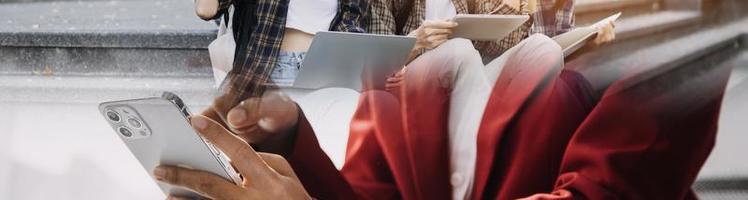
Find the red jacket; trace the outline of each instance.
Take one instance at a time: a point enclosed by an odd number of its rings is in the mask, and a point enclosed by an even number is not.
[[[678,103],[680,98],[693,94],[679,90],[654,90],[647,85],[660,84],[653,80],[639,81],[633,85],[626,81],[613,85],[594,108],[585,80],[575,73],[554,68],[561,55],[557,45],[543,42],[532,42],[523,47],[507,63],[492,92],[478,135],[478,151],[474,184],[472,194],[473,199],[513,199],[527,197],[534,199],[694,199],[690,186],[713,145],[721,96],[727,79],[725,75],[716,76],[698,102]],[[420,87],[401,95],[380,91],[363,92],[352,122],[345,165],[339,172],[319,146],[310,125],[304,119],[300,125],[294,148],[287,158],[310,194],[318,199],[451,199],[448,165],[447,120],[448,92],[426,79],[413,79],[409,78],[404,87]]]

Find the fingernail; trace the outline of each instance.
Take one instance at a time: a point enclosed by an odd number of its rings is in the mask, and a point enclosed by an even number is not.
[[[165,180],[167,171],[162,167],[156,167],[153,172],[154,176],[157,180],[161,181]]]
[[[204,119],[200,117],[193,117],[191,121],[193,126],[198,129],[202,130],[206,128],[207,128],[208,124],[207,120]]]
[[[232,126],[235,125],[240,125],[237,123],[241,123],[247,120],[247,115],[246,111],[242,108],[237,107],[230,110],[228,114],[229,122]]]

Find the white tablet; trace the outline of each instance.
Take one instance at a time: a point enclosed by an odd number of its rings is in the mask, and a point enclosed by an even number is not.
[[[452,37],[455,38],[464,38],[472,40],[487,41],[496,41],[504,38],[523,24],[529,19],[529,15],[499,15],[477,14],[459,14],[452,20],[458,23],[458,25],[454,30]]]
[[[584,27],[579,27],[566,33],[553,37],[554,42],[555,41],[562,47],[565,57],[570,55],[582,47],[590,41],[593,40],[599,30],[610,22],[614,22],[620,17],[622,13],[618,12],[592,25]]]
[[[349,88],[361,92],[363,82],[366,82],[368,88],[384,88],[386,77],[394,73],[406,64],[407,58],[416,41],[414,37],[357,33],[337,32],[318,32],[314,38],[306,56],[302,62],[302,66],[292,88],[306,89],[339,88]]]

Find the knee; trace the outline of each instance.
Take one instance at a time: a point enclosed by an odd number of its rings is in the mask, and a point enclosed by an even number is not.
[[[438,48],[443,49],[449,51],[453,54],[458,55],[471,55],[477,53],[477,51],[474,46],[472,42],[470,40],[462,38],[454,38],[447,41],[443,44],[438,47]]]
[[[440,47],[445,47],[450,49],[453,48],[467,48],[467,47],[475,49],[473,47],[473,46],[472,42],[470,40],[462,38],[452,38],[454,39],[450,39],[443,43]]]
[[[543,34],[534,34],[528,37],[525,41],[523,45],[524,46],[529,46],[534,48],[538,48],[546,50],[545,52],[552,54],[563,53],[561,48],[559,44],[552,39],[547,36]]]
[[[445,56],[439,59],[444,59],[456,62],[455,64],[464,62],[468,61],[472,59],[480,59],[480,54],[475,48],[473,44],[470,40],[462,38],[455,38],[447,41],[443,44],[438,47],[435,51],[440,51],[445,53],[439,53],[439,55]]]

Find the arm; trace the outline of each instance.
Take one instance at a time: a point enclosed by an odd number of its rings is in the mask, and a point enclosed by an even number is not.
[[[556,184],[553,194],[537,194],[528,199],[693,199],[691,186],[714,145],[721,99],[721,93],[725,89],[712,86],[718,84],[704,84],[702,89],[695,91],[664,91],[652,92],[651,87],[633,86],[625,90],[613,93],[609,92],[577,130],[567,147]],[[728,80],[725,74],[720,81]],[[615,86],[607,91],[614,91]]]
[[[457,23],[446,21],[429,21],[425,21],[416,29],[407,34],[417,38],[417,41],[410,53],[408,58],[408,62],[412,61],[426,50],[435,48],[448,40],[452,32],[452,28],[456,27]],[[369,3],[369,14],[366,21],[368,32],[374,34],[395,35],[407,35],[405,33],[398,33],[396,30],[396,13],[398,12],[395,8],[394,1],[390,0],[370,0]]]
[[[399,193],[390,172],[390,168],[385,163],[382,149],[376,136],[377,132],[376,120],[380,118],[395,120],[399,119],[399,107],[391,94],[380,92],[366,92],[362,95],[356,113],[353,118],[347,152],[346,164],[342,171],[337,170],[327,155],[320,147],[314,132],[303,112],[299,112],[297,105],[285,96],[277,92],[269,92],[261,98],[249,98],[228,113],[228,122],[233,131],[241,138],[257,146],[262,150],[284,155],[310,195],[322,199],[345,199],[370,198],[377,199],[397,197]],[[372,100],[379,104],[372,106]],[[373,115],[386,116],[377,118]]]
[[[311,196],[321,199],[396,199],[400,197],[400,193],[393,179],[393,175],[385,157],[381,144],[377,138],[377,132],[380,128],[375,125],[377,120],[385,115],[387,119],[396,119],[398,116],[391,116],[393,109],[397,107],[391,95],[380,92],[364,92],[360,98],[359,105],[352,119],[345,164],[342,170],[338,171],[327,156],[322,150],[309,123],[302,115],[294,143],[293,148],[287,158],[298,175],[301,181]]]
[[[221,14],[225,12],[228,8],[235,0],[195,0],[195,10],[197,16],[204,20],[209,20],[217,18]]]

